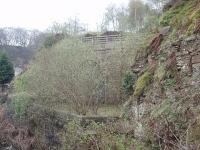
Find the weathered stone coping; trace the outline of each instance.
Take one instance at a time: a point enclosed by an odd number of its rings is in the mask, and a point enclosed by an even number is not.
[[[35,115],[42,121],[47,122],[53,122],[53,124],[57,127],[61,128],[66,124],[71,121],[75,121],[80,124],[80,125],[84,127],[92,123],[93,122],[100,123],[104,123],[116,121],[120,119],[120,117],[116,116],[83,116],[79,115],[69,112],[57,110],[49,108],[45,108],[44,106],[34,104],[29,108],[27,110],[27,114],[32,115],[36,114]]]

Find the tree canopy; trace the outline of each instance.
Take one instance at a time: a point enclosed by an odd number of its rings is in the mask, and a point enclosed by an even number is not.
[[[12,78],[13,80],[14,74],[14,69],[13,65],[8,58],[6,54],[2,53],[0,53],[0,84],[3,85],[8,83],[11,82]]]

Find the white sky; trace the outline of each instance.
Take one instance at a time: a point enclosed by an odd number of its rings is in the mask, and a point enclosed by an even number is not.
[[[112,3],[128,5],[127,4],[129,0],[0,0],[1,7],[0,8],[0,27],[22,27],[30,29],[37,29],[44,30],[55,21],[58,22],[63,22],[67,20],[71,17],[73,19],[76,15],[80,20],[80,21],[89,25],[89,29],[96,29],[96,25],[101,21],[102,15],[105,9],[108,5]]]

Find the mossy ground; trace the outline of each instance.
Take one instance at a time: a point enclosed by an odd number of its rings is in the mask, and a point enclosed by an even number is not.
[[[194,30],[196,26],[196,22],[200,19],[200,3],[196,0],[183,0],[180,4],[171,8],[166,12],[164,14],[161,19],[161,25],[164,26],[172,26],[173,28],[182,32],[185,34],[191,34]]]

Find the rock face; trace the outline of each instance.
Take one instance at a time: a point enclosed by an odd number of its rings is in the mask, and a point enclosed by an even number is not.
[[[161,51],[166,55],[168,55],[173,52],[176,54],[177,63],[177,67],[181,74],[184,75],[191,75],[193,71],[197,67],[200,62],[200,56],[199,58],[200,52],[200,36],[196,35],[192,35],[192,36],[185,38],[181,38],[176,41],[172,43],[166,43],[166,44],[162,46]]]
[[[20,75],[23,71],[23,69],[19,67],[15,67],[14,71],[15,69],[15,76],[16,76]]]
[[[155,63],[155,55],[157,55],[158,54],[160,50],[160,46],[164,38],[164,35],[167,35],[170,29],[169,25],[168,27],[163,28],[158,35],[154,37],[149,46],[147,49],[148,50],[148,54],[146,54],[146,56],[136,58],[134,65],[131,66],[132,72],[137,74],[141,74],[147,64],[153,66]]]
[[[159,53],[160,49],[160,46],[164,38],[164,35],[161,33],[159,33],[152,41],[150,44],[149,50],[150,48],[150,53],[152,53],[152,52],[156,54]]]
[[[200,62],[200,56],[199,58],[200,52],[200,37],[198,36],[194,36],[194,35],[189,37],[184,40],[181,41],[180,44],[179,48],[177,50],[175,47],[172,46],[172,50],[173,49],[175,48],[175,50],[177,54],[178,66],[181,70],[181,72],[186,74],[191,75],[194,70],[198,69],[197,64],[199,64]]]
[[[136,59],[136,63],[135,64],[131,66],[132,72],[138,74],[144,69],[145,65],[147,62],[148,61],[144,58],[141,57]]]
[[[152,64],[155,64],[155,68],[152,72],[153,78],[150,84],[143,92],[140,97],[141,103],[132,103],[127,112],[132,113],[130,118],[136,122],[135,137],[141,139],[148,139],[149,133],[154,135],[149,135],[154,140],[160,140],[161,143],[166,146],[167,145],[170,147],[168,142],[162,140],[162,138],[174,142],[175,138],[181,138],[181,136],[186,136],[181,133],[178,134],[180,131],[185,133],[185,129],[187,129],[190,122],[194,121],[200,106],[200,100],[198,94],[200,92],[199,88],[200,84],[200,36],[196,34],[187,37],[183,37],[173,42],[168,42],[166,41],[162,43],[163,39],[159,35],[151,42],[150,51],[147,57],[138,59],[135,65],[135,71],[138,66],[139,77],[138,79],[144,74],[145,70],[149,70]],[[193,143],[189,143],[191,144],[185,148],[192,149],[196,145]],[[195,131],[191,131],[194,137],[198,136],[200,135],[195,133],[196,129],[199,130],[197,126]],[[183,125],[177,129],[176,128],[179,124]],[[143,64],[140,66],[145,66],[140,69],[139,64]],[[133,94],[132,99],[135,100],[136,98]],[[168,128],[173,131],[168,132]],[[164,147],[160,146],[164,149]]]
[[[163,27],[160,31],[160,35],[161,34],[165,36],[167,36],[169,33],[171,29],[171,27],[169,26],[165,26],[167,27]]]

